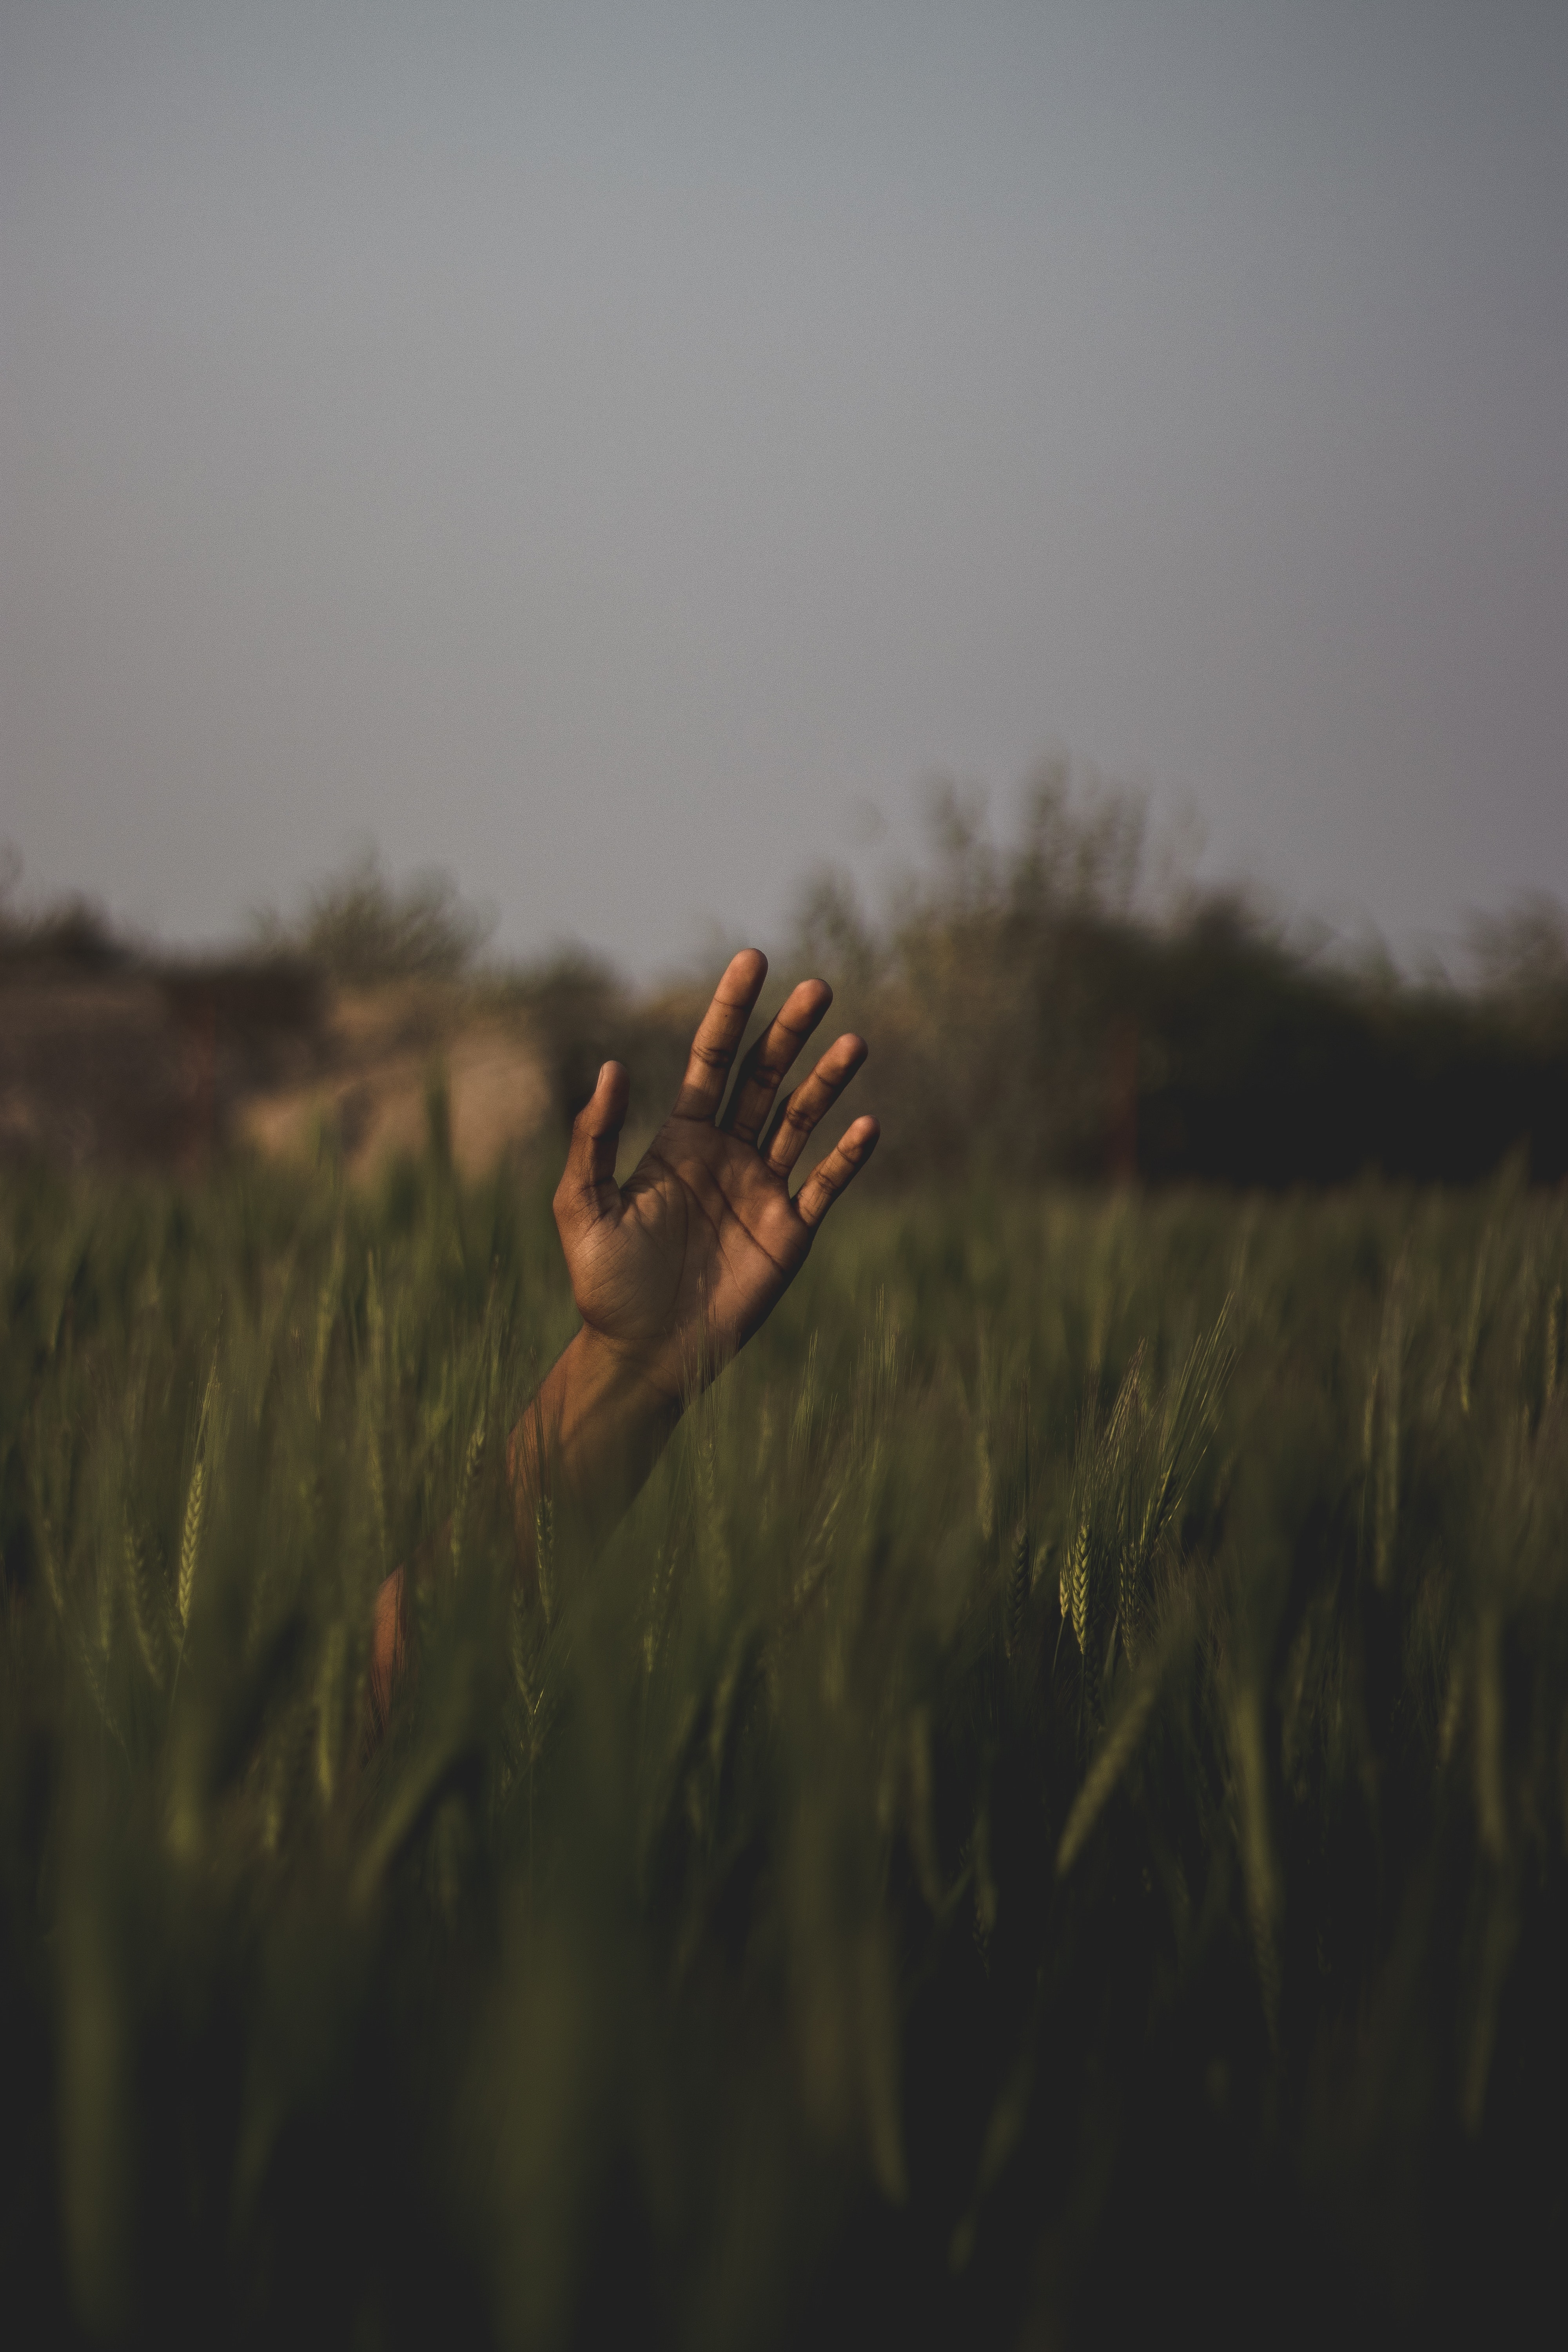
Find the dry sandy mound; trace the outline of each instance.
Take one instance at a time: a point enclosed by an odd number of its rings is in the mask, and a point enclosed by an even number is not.
[[[447,1089],[453,1160],[465,1174],[479,1174],[531,1142],[549,1115],[549,1088],[531,1028],[521,1014],[478,1008],[425,987],[412,986],[341,993],[326,1016],[318,1066],[306,1080],[255,1093],[240,1107],[235,1122],[237,1136],[270,1154],[297,1155],[312,1151],[323,1129],[334,1135],[351,1177],[363,1180],[395,1155],[419,1153],[426,1145],[432,1087]]]
[[[45,964],[0,971],[0,1157],[69,1165],[202,1165],[234,1146],[289,1156],[312,1152],[324,1131],[333,1136],[353,1178],[365,1178],[391,1156],[426,1149],[432,1089],[445,1085],[453,1158],[465,1174],[479,1174],[531,1143],[549,1116],[551,1093],[534,1031],[524,1011],[421,982],[329,994],[314,975],[240,966],[83,972]]]

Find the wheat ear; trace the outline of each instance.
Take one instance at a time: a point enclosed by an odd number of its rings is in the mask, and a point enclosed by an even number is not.
[[[1016,1654],[1020,1645],[1031,1583],[1031,1553],[1027,1518],[1020,1521],[1016,1536],[1012,1567],[1008,1588],[1005,1633],[1005,1654],[1010,1658]]]
[[[1090,1545],[1089,1531],[1087,1522],[1079,1527],[1069,1558],[1067,1573],[1067,1589],[1072,1627],[1081,1654],[1087,1656]]]
[[[205,1439],[216,1390],[216,1361],[215,1357],[199,1416],[195,1451],[183,1525],[176,1602],[182,1635],[187,1627],[198,1564],[206,1496]]]
[[[193,1467],[183,1527],[177,1592],[177,1609],[182,1633],[188,1624],[198,1560],[205,1496],[205,1463],[199,1454]]]

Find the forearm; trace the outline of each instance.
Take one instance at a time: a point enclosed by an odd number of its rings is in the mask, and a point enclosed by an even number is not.
[[[579,1330],[552,1367],[508,1439],[506,1461],[512,1502],[520,1579],[537,1591],[541,1584],[540,1538],[547,1526],[558,1554],[590,1552],[605,1539],[644,1485],[679,1419],[680,1405],[653,1384],[636,1362],[585,1328]],[[371,1696],[377,1717],[384,1722],[407,1663],[411,1563],[387,1577],[377,1595],[371,1655]]]
[[[510,1434],[507,1460],[515,1516],[520,1572],[538,1577],[537,1544],[542,1517],[548,1511],[557,1543],[591,1552],[607,1538],[643,1486],[676,1427],[680,1408],[652,1383],[635,1361],[584,1328],[577,1333],[553,1366]]]

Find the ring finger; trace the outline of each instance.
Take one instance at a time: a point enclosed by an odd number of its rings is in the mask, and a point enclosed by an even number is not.
[[[868,1047],[861,1037],[849,1033],[830,1045],[814,1069],[781,1106],[762,1150],[764,1162],[777,1174],[788,1176],[816,1126],[867,1058]]]

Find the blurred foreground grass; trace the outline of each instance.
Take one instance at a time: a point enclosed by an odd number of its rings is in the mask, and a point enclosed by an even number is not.
[[[1466,1197],[1367,1190],[1324,1199],[956,1194],[845,1205],[774,1321],[697,1411],[607,1555],[591,1567],[550,1550],[545,1607],[515,1596],[499,1466],[504,1433],[574,1320],[542,1195],[458,1188],[437,1153],[367,1202],[318,1177],[237,1169],[198,1191],[11,1176],[0,1192],[0,2288],[29,2339],[479,2344],[1125,2341],[1134,2322],[1194,2321],[1220,2337],[1317,2340],[1377,2316],[1475,2336],[1563,2242],[1568,1794],[1568,1213],[1508,1183]],[[417,1687],[375,1754],[363,1741],[368,1611],[379,1579],[451,1517],[454,1570],[425,1588]]]

